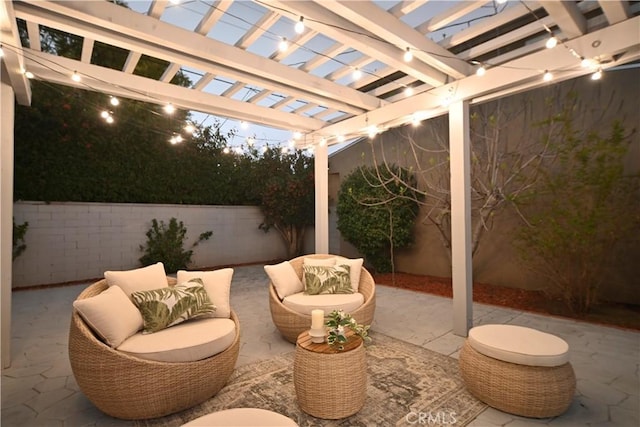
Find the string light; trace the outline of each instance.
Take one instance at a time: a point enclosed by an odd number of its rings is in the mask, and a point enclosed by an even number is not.
[[[175,112],[175,108],[171,103],[164,105],[164,111],[168,114],[172,114]]]
[[[244,130],[248,129],[249,125],[247,122],[243,121],[240,122],[240,127]]]
[[[110,104],[113,106],[118,106],[120,102],[117,97],[111,96],[110,99]]]
[[[408,86],[404,89],[404,94],[408,97],[413,95],[414,91],[412,87]]]
[[[27,79],[33,79],[35,77],[33,73],[29,71],[25,70],[23,70],[23,73]]]
[[[74,71],[71,77],[72,80],[76,82],[80,82],[81,80],[81,76],[76,72],[78,71]]]
[[[0,58],[4,57],[4,51],[1,45],[0,46]]]
[[[411,122],[414,127],[416,127],[420,125],[420,121],[417,116],[418,115],[413,115],[415,116],[412,116]]]
[[[340,143],[344,142],[345,140],[345,136],[343,135],[338,135],[337,137],[337,141]]]
[[[223,152],[223,153],[228,154],[230,151],[229,147],[224,147]]]
[[[413,54],[410,48],[411,47],[407,47],[405,52],[404,55],[404,61],[406,62],[410,62],[413,58]]]
[[[296,23],[294,28],[296,33],[298,34],[302,34],[304,32],[305,26],[304,22],[304,17],[302,16],[300,16],[299,21]]]
[[[323,147],[325,146],[327,142],[326,138],[322,137],[319,142],[319,144],[322,148]]]
[[[558,39],[552,34],[550,38],[547,40],[545,44],[546,48],[551,49],[557,46],[558,42]]]
[[[581,61],[581,67],[586,68],[595,68],[596,64],[597,66],[597,61],[593,60],[595,59],[587,58],[582,58]]]
[[[114,122],[114,120],[112,116],[110,114],[109,116],[105,118],[106,122],[109,124],[113,124]]]
[[[379,133],[379,129],[377,128],[378,127],[373,125],[368,128],[368,135],[370,139],[372,139]]]
[[[289,140],[291,141],[288,141],[288,147],[293,149],[295,146],[295,142],[293,140]]]
[[[600,80],[602,77],[602,70],[601,68],[597,68],[599,69],[591,75],[591,80]]]
[[[285,52],[288,50],[289,46],[289,44],[286,38],[287,37],[283,37],[280,42],[279,44],[279,48],[280,52]]]
[[[297,131],[293,133],[293,136],[294,140],[299,140],[302,136],[301,132]]]
[[[255,137],[248,137],[247,136],[246,141],[249,146],[253,146],[255,143]]]
[[[186,132],[193,135],[194,134],[196,129],[194,125],[188,122],[184,128],[185,132]]]
[[[543,80],[549,82],[547,81],[551,81],[553,78],[553,77],[552,73],[547,70],[544,74],[543,76]]]
[[[486,74],[486,70],[485,66],[481,64],[477,69],[476,71],[476,75],[480,77],[484,76]]]
[[[362,76],[362,72],[359,68],[355,68],[352,74],[352,76],[355,81],[359,80]]]

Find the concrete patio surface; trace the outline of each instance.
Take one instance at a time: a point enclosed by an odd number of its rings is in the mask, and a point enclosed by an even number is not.
[[[36,426],[129,426],[135,423],[112,418],[101,413],[84,396],[77,386],[68,361],[67,342],[72,302],[87,284],[13,292],[12,335],[12,366],[2,371],[1,425],[5,427]],[[528,313],[501,307],[473,304],[474,324],[505,323],[531,327],[560,336],[569,343],[572,363],[577,379],[576,395],[568,411],[560,417],[545,419],[529,419],[508,414],[489,408],[472,422],[470,426],[614,426],[627,427],[640,425],[640,333],[632,331]],[[371,329],[455,358],[465,339],[452,334],[452,301],[446,298],[378,285],[377,290],[377,308]],[[273,325],[268,306],[268,280],[261,265],[235,267],[231,293],[231,303],[241,322],[241,346],[238,366],[292,351],[294,346],[283,339]]]

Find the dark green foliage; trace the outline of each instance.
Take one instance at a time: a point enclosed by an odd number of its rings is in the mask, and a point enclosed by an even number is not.
[[[378,273],[393,271],[393,250],[409,246],[413,240],[413,225],[419,209],[418,195],[400,180],[408,182],[410,187],[415,188],[416,184],[410,172],[397,166],[390,166],[389,168],[361,167],[357,169],[344,179],[340,188],[337,205],[338,222],[337,227],[343,237],[357,248]]]
[[[13,240],[12,256],[12,260],[15,260],[19,256],[26,250],[25,237],[28,227],[28,222],[23,222],[25,223],[18,225],[15,221],[15,217],[13,220],[13,235],[12,242]]]
[[[264,221],[260,226],[265,232],[272,228],[276,229],[281,236],[287,247],[287,258],[293,258],[301,254],[306,228],[314,223],[314,199],[315,191],[313,158],[306,155],[300,150],[289,153],[283,153],[277,149],[273,148],[266,150],[260,157],[254,157],[253,172],[254,188],[261,190],[257,196],[261,210],[264,216]]]
[[[543,123],[545,128],[557,127],[559,131],[554,138],[553,144],[558,153],[557,162],[547,168],[532,204],[535,209],[531,218],[531,227],[524,227],[519,231],[518,240],[523,258],[527,265],[542,276],[544,282],[549,284],[549,291],[560,296],[574,313],[586,313],[598,302],[599,290],[608,278],[607,269],[614,257],[616,244],[636,234],[640,221],[640,207],[638,203],[640,188],[637,176],[626,176],[624,172],[624,159],[627,153],[629,140],[622,125],[617,121],[612,123],[607,133],[580,129],[574,125],[574,117],[570,108],[566,107],[563,111]]]
[[[140,246],[140,250],[145,252],[139,260],[142,266],[150,265],[158,262],[162,262],[167,273],[174,273],[181,269],[186,269],[190,264],[193,253],[192,249],[198,245],[201,241],[210,239],[213,231],[208,231],[201,234],[198,239],[189,250],[185,250],[184,246],[187,230],[182,221],[178,222],[176,218],[171,218],[167,226],[163,221],[158,222],[154,217],[151,228],[146,233],[147,239],[146,246]]]

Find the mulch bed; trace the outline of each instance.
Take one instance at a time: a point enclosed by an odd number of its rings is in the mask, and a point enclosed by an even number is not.
[[[473,283],[473,301],[481,303],[507,307],[520,310],[575,319],[600,324],[630,329],[640,330],[640,306],[612,303],[603,303],[594,308],[588,315],[576,315],[570,312],[561,300],[552,298],[541,291],[536,291],[504,287],[481,283]],[[401,273],[393,274],[373,274],[375,283],[414,291],[427,293],[452,298],[452,283],[450,278]]]

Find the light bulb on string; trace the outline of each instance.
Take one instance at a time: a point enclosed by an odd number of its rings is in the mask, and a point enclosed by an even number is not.
[[[229,154],[230,150],[229,147],[224,147],[223,152],[223,153],[228,154]]]
[[[243,121],[241,121],[240,124],[241,129],[245,130],[248,129],[249,125],[247,122]]]
[[[378,134],[379,130],[377,127],[373,125],[368,128],[368,135],[370,139],[372,139]]]
[[[304,17],[302,16],[300,16],[299,21],[296,23],[294,28],[296,33],[298,34],[302,34],[304,32],[305,26],[304,22]]]
[[[597,68],[599,69],[591,75],[591,80],[600,80],[602,77],[602,70],[601,68]]]
[[[486,73],[486,68],[484,65],[480,64],[476,71],[476,75],[480,77],[484,76]]]
[[[23,73],[27,79],[33,79],[35,77],[33,73],[29,71],[25,70],[23,70]]]
[[[78,71],[74,71],[71,77],[72,80],[76,82],[80,82],[81,80],[81,76],[76,72]]]
[[[581,63],[581,67],[584,68],[595,68],[596,64],[597,66],[597,61],[591,58],[582,58]]]
[[[299,140],[302,136],[301,132],[297,131],[296,130],[293,134],[293,139],[295,140]]]
[[[164,105],[164,111],[168,114],[172,114],[175,112],[175,108],[171,103]]]
[[[353,71],[352,75],[353,79],[357,81],[358,80],[362,77],[362,72],[359,68],[355,68]]]
[[[413,95],[414,91],[412,87],[408,86],[404,89],[404,95],[408,97]]]
[[[110,104],[113,106],[118,106],[120,102],[119,99],[113,96],[111,96],[110,99]]]
[[[543,76],[543,80],[549,82],[547,81],[551,81],[553,78],[553,77],[552,73],[547,70],[544,74]]]
[[[547,49],[551,49],[557,46],[558,42],[558,40],[555,36],[551,35],[551,37],[546,41],[545,45]]]
[[[109,116],[105,118],[106,122],[109,124],[115,123],[114,122],[114,120],[112,116],[110,114]]]
[[[100,116],[104,119],[105,119],[110,116],[110,113],[108,111],[104,110],[100,113]]]
[[[254,145],[255,143],[255,137],[251,136],[252,137],[247,137],[246,140],[247,143],[250,147]]]
[[[319,142],[320,147],[324,147],[325,146],[327,142],[326,138],[322,137]]]
[[[413,58],[413,54],[410,48],[411,47],[407,47],[404,54],[404,61],[406,62],[410,62]]]
[[[279,43],[279,49],[281,52],[285,52],[288,50],[289,46],[289,44],[286,38],[287,37],[283,37]]]
[[[343,135],[338,135],[337,137],[337,141],[340,143],[345,142],[345,136]]]
[[[420,121],[417,115],[413,115],[411,120],[411,124],[415,127],[419,126],[420,125]]]
[[[1,45],[0,46],[0,58],[4,57],[4,51]]]
[[[188,133],[193,135],[194,134],[196,129],[194,125],[190,123],[187,123],[184,128],[184,130]]]

